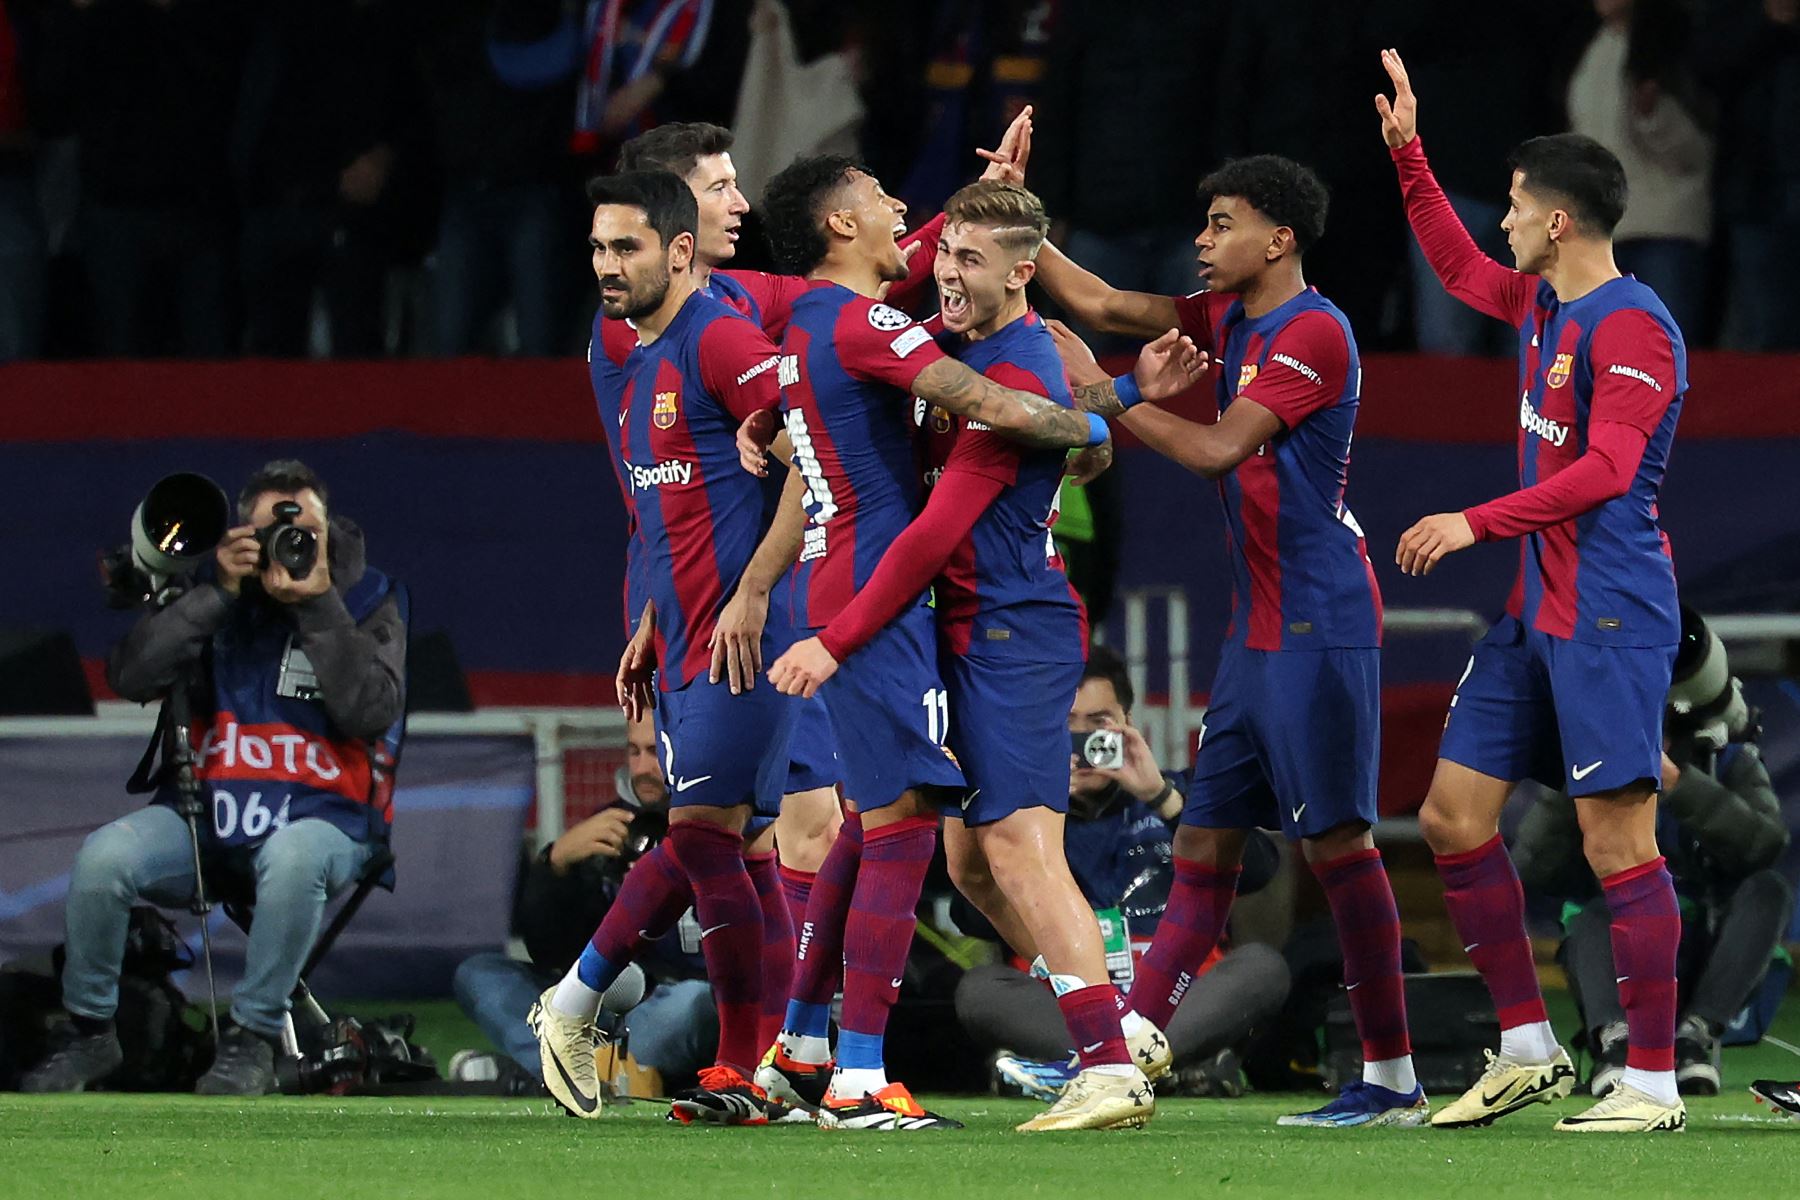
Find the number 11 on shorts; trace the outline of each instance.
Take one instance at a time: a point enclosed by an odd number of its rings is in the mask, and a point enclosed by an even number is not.
[[[936,744],[942,745],[946,739],[948,730],[948,703],[947,690],[942,688],[927,690],[921,699],[927,714],[928,737]]]

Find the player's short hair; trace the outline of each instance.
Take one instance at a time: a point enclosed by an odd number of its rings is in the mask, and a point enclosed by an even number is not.
[[[634,207],[644,211],[648,225],[657,232],[665,249],[681,232],[697,236],[698,216],[697,201],[684,179],[666,170],[645,170],[595,177],[588,182],[586,190],[588,199],[594,206],[615,205]]]
[[[1096,679],[1110,683],[1122,710],[1128,714],[1132,711],[1135,701],[1135,692],[1126,665],[1119,655],[1105,646],[1095,645],[1090,648],[1081,679],[1082,683]]]
[[[866,172],[866,168],[855,159],[845,155],[825,154],[798,158],[769,182],[762,206],[763,225],[778,272],[805,275],[821,264],[829,247],[822,224],[830,201],[852,172]]]
[[[1509,167],[1523,174],[1525,187],[1536,193],[1548,193],[1567,203],[1577,221],[1609,238],[1624,214],[1629,194],[1625,171],[1617,156],[1597,141],[1581,134],[1565,133],[1531,138],[1517,146],[1509,157]]]
[[[295,494],[308,489],[314,491],[323,506],[329,511],[329,498],[326,486],[316,472],[298,459],[279,459],[268,462],[251,474],[237,496],[237,507],[241,519],[248,519],[259,497],[267,493]]]
[[[1298,162],[1276,155],[1257,155],[1229,160],[1200,181],[1197,191],[1203,205],[1220,196],[1240,197],[1278,226],[1291,228],[1297,250],[1304,255],[1325,233],[1330,192],[1316,174]]]
[[[732,130],[706,122],[687,122],[661,125],[631,139],[620,147],[617,166],[619,172],[662,170],[671,172],[684,179],[691,174],[700,158],[728,152],[735,142]]]
[[[1019,186],[997,181],[981,180],[965,186],[950,197],[945,206],[946,224],[974,224],[988,229],[1001,247],[1023,258],[1034,260],[1049,231],[1049,222],[1041,201],[1033,193]]]

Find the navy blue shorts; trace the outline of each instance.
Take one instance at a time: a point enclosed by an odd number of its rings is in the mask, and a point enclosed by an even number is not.
[[[1514,782],[1528,778],[1579,797],[1614,790],[1645,780],[1660,788],[1664,710],[1677,647],[1629,647],[1593,645],[1526,629],[1518,619],[1504,615],[1477,644],[1451,703],[1438,755],[1496,779]]]
[[[930,786],[961,790],[965,785],[963,774],[945,745],[949,722],[948,698],[937,669],[935,625],[932,612],[922,600],[895,619],[841,665],[820,691],[834,729],[846,798],[862,812],[887,807],[909,789]]]
[[[1070,774],[1068,718],[1084,668],[1084,663],[1043,663],[1017,658],[982,658],[943,653],[940,658],[942,676],[949,692],[950,744],[969,785],[960,818],[970,827],[991,824],[1025,808],[1043,807],[1059,813],[1067,812]]]
[[[792,794],[834,787],[841,781],[841,771],[829,712],[822,698],[798,699],[788,751],[788,772],[784,792]]]
[[[1380,727],[1379,648],[1261,651],[1228,644],[1223,653],[1201,729],[1192,777],[1180,823],[1216,829],[1280,828],[1289,839],[1315,837],[1352,822],[1372,825],[1377,819],[1377,779]]]
[[[655,720],[672,807],[695,805],[724,807],[750,803],[755,818],[773,818],[778,812],[788,769],[787,752],[797,703],[770,686],[759,686],[734,697],[727,683],[711,684],[703,674],[678,691],[658,691]],[[764,819],[753,828],[767,826]]]

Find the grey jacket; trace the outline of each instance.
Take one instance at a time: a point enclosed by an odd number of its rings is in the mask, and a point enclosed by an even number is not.
[[[109,656],[107,675],[110,686],[123,698],[141,703],[162,699],[187,665],[202,659],[214,635],[226,626],[236,604],[276,605],[293,622],[299,643],[317,674],[325,714],[340,732],[354,738],[379,737],[401,714],[404,708],[406,635],[397,598],[391,594],[360,623],[353,621],[342,597],[367,571],[363,533],[353,522],[337,516],[330,518],[329,565],[333,589],[295,605],[277,605],[251,585],[235,598],[214,582],[199,583],[164,609],[144,615]],[[194,700],[197,712],[210,710],[212,702],[208,680],[196,680]]]

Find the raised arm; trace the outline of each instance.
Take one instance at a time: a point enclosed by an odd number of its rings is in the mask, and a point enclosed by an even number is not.
[[[1383,94],[1375,97],[1383,135],[1396,166],[1408,220],[1424,254],[1447,291],[1475,309],[1510,324],[1517,324],[1531,303],[1538,278],[1498,264],[1480,250],[1453,209],[1430,169],[1417,133],[1417,101],[1397,50],[1382,50],[1381,59],[1396,89],[1392,103]]]

